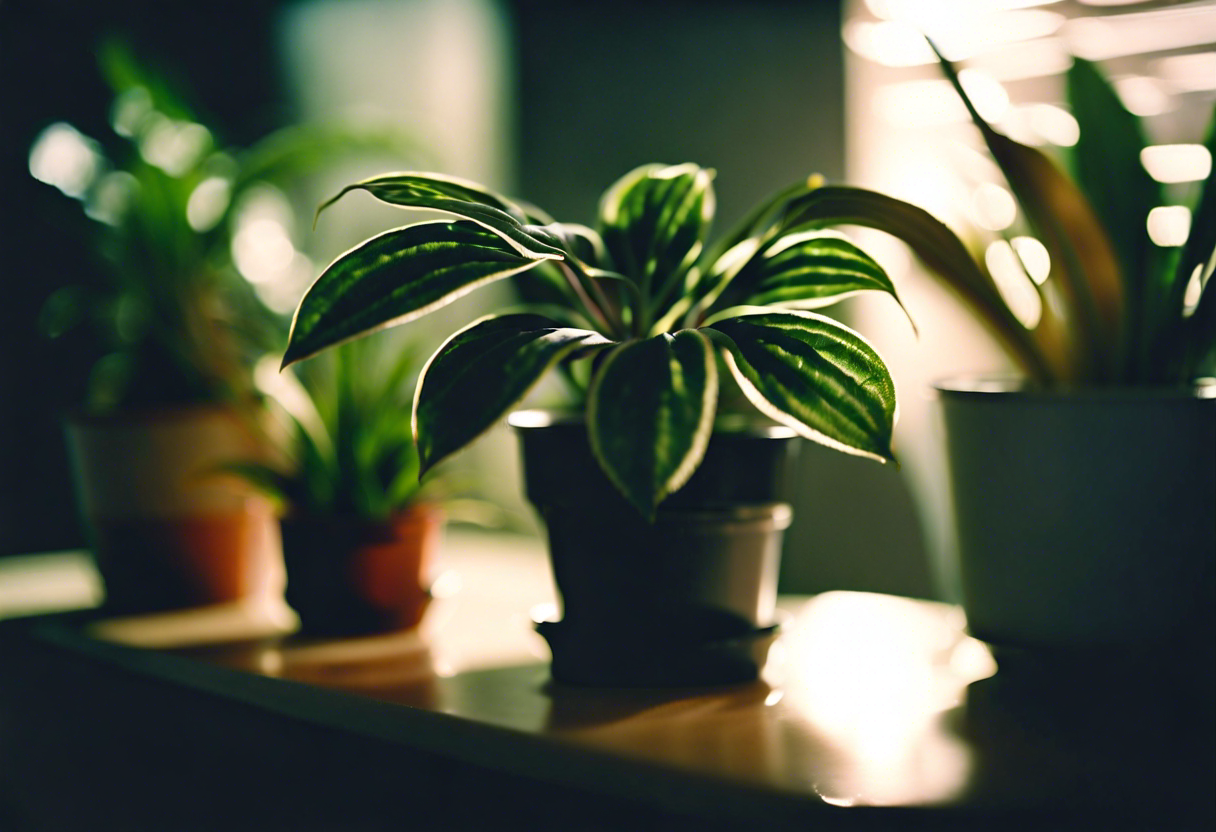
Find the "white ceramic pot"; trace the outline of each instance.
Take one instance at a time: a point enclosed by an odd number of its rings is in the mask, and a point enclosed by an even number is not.
[[[235,413],[225,408],[198,406],[100,416],[78,416],[68,420],[67,435],[81,510],[91,535],[95,558],[106,587],[106,607],[119,612],[138,612],[213,604],[281,591],[283,578],[277,518],[268,502],[235,477],[218,473],[220,465],[263,458],[264,452],[252,428]]]
[[[1216,380],[1199,384],[1193,389],[1091,389],[1057,393],[1027,391],[1006,380],[972,380],[937,384],[944,417],[964,605],[973,634],[994,644],[1071,650],[1155,645],[1177,638],[1199,622],[1210,621],[1216,558]]]

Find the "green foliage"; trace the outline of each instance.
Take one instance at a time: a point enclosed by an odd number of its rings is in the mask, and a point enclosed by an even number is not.
[[[860,291],[896,292],[883,271],[869,256],[838,235],[819,231],[831,218],[798,219],[797,209],[820,188],[818,179],[792,186],[765,203],[715,246],[708,244],[715,205],[711,171],[692,165],[643,165],[608,188],[599,205],[597,229],[553,221],[538,210],[453,177],[422,173],[389,174],[353,184],[323,207],[356,188],[396,206],[447,211],[460,219],[417,224],[376,236],[331,263],[299,303],[284,360],[285,366],[360,335],[410,320],[487,283],[526,273],[539,304],[490,316],[456,333],[432,356],[419,381],[414,404],[414,425],[424,471],[470,442],[519,403],[537,381],[555,366],[581,386],[591,446],[602,469],[640,513],[652,517],[660,501],[683,485],[700,463],[721,406],[719,368],[722,364],[755,409],[806,436],[844,451],[881,460],[892,459],[890,444],[896,409],[894,385],[880,357],[860,336],[835,321],[807,311]]]
[[[1012,140],[989,127],[967,97],[952,63],[941,59],[943,70],[961,97],[1014,194],[1029,230],[1045,245],[1052,263],[1048,279],[1036,285],[1043,301],[1043,317],[1032,330],[1022,326],[1002,304],[982,264],[935,260],[914,239],[927,223],[918,219],[911,228],[889,230],[906,240],[942,278],[963,297],[1033,380],[1043,385],[1078,384],[1185,385],[1216,370],[1216,300],[1208,286],[1216,258],[1216,176],[1199,185],[1189,240],[1182,249],[1159,249],[1148,237],[1146,221],[1151,209],[1172,202],[1144,168],[1139,157],[1146,143],[1139,120],[1125,109],[1108,81],[1093,63],[1076,58],[1066,78],[1069,97],[1081,134],[1071,159],[1075,173],[1071,179],[1045,153]],[[1216,150],[1216,116],[1206,141],[1209,151]],[[1203,290],[1196,304],[1186,304],[1188,287]]]
[[[340,347],[298,369],[285,371],[268,391],[288,417],[289,431],[282,464],[237,463],[225,467],[275,499],[287,513],[329,516],[339,515],[386,519],[420,497],[420,467],[407,414],[419,361],[409,348],[390,352],[374,341],[360,341]]]
[[[99,50],[99,65],[114,94],[110,117],[113,134],[96,141],[58,124],[59,137],[74,136],[76,152],[92,157],[92,177],[81,189],[63,188],[82,202],[88,222],[82,226],[98,253],[99,280],[62,286],[45,303],[41,323],[45,333],[56,337],[82,324],[90,324],[102,356],[93,369],[88,400],[93,409],[197,401],[243,401],[253,396],[250,368],[257,356],[282,347],[288,322],[265,306],[233,265],[231,249],[242,199],[256,187],[285,186],[352,153],[373,150],[416,155],[416,147],[400,134],[376,128],[298,125],[274,132],[247,148],[226,148],[215,130],[203,125],[185,96],[173,89],[161,74],[144,65],[121,43],[109,42]]]

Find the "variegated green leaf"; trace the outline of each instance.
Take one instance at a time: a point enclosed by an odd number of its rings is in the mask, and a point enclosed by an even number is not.
[[[529,222],[526,210],[514,201],[494,192],[475,182],[432,172],[399,172],[375,176],[347,186],[317,209],[319,213],[353,190],[365,190],[382,201],[402,207],[420,207],[415,200],[433,198],[442,198],[485,205],[506,213],[520,224]]]
[[[377,235],[334,261],[306,293],[297,310],[284,360],[285,366],[335,344],[421,316],[485,284],[530,269],[556,255],[540,254],[524,255],[498,235],[468,221],[422,223]]]
[[[855,225],[877,229],[899,238],[965,302],[975,311],[979,319],[1032,379],[1044,382],[1050,381],[1066,369],[1067,359],[1057,352],[1045,352],[1009,310],[992,280],[978,265],[960,239],[949,227],[920,207],[874,191],[844,186],[827,186],[813,189],[793,200],[784,214],[784,231],[842,225]]]
[[[413,409],[414,430],[423,473],[447,456],[469,444],[514,407],[550,368],[576,351],[605,347],[612,343],[594,331],[565,327],[550,318],[532,314],[510,314],[481,320],[455,334],[435,352],[420,377]]]
[[[650,519],[661,501],[684,484],[702,460],[712,429],[717,400],[718,382],[713,350],[705,334],[692,329],[625,343],[611,351],[597,371],[590,390],[586,411],[591,447],[604,472],[633,506]]]
[[[529,225],[525,210],[509,200],[474,183],[435,174],[397,173],[372,178],[348,186],[318,208],[318,214],[353,190],[364,190],[382,201],[396,206],[444,211],[470,220],[498,234],[508,241],[522,254],[531,256],[564,254],[552,236],[540,226]]]
[[[687,272],[701,252],[715,209],[711,172],[692,164],[673,166],[649,165],[638,168],[621,179],[605,192],[599,211],[600,233],[618,271],[657,291]]]
[[[728,283],[709,311],[744,305],[813,309],[831,304],[851,295],[865,291],[882,291],[899,301],[895,287],[880,265],[851,242],[835,234],[811,231],[777,237],[759,250],[731,276],[732,267],[728,264],[721,270]]]
[[[746,396],[760,411],[813,440],[845,452],[881,460],[892,460],[891,441],[896,415],[895,387],[889,372],[879,355],[862,336],[833,320],[811,312],[790,311],[747,315],[716,322],[709,328],[726,349],[727,363]]]

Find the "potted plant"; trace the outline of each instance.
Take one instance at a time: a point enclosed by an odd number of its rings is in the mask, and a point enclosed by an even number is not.
[[[401,416],[409,405],[417,363],[413,351],[405,347],[392,354],[373,341],[346,344],[299,368],[297,377],[290,372],[262,374],[264,387],[287,418],[286,446],[280,463],[236,462],[226,466],[273,499],[279,510],[286,577],[285,599],[299,617],[301,635],[321,637],[346,636],[410,629],[420,623],[429,603],[430,574],[440,545],[444,519],[441,503],[443,484],[431,476],[424,486],[419,480],[419,462],[409,422]]]
[[[1169,247],[1152,243],[1146,230],[1151,210],[1189,195],[1165,192],[1140,163],[1145,134],[1095,64],[1075,58],[1066,78],[1069,98],[1080,129],[1070,176],[1042,151],[1011,140],[987,124],[967,96],[950,61],[940,61],[1021,209],[1022,229],[1039,240],[1050,261],[1049,271],[1017,259],[1021,279],[1042,308],[1037,321],[1015,314],[982,257],[972,257],[959,238],[925,212],[882,195],[849,189],[819,198],[854,209],[857,221],[902,238],[936,274],[965,301],[1021,368],[1020,376],[956,379],[937,384],[944,420],[964,605],[974,634],[1002,647],[1066,652],[1151,651],[1194,631],[1210,640],[1216,548],[1216,381],[1216,294],[1209,285],[1216,258],[1216,187],[1210,174],[1195,192],[1189,233]],[[1209,156],[1216,150],[1215,129],[1205,142]]]
[[[350,339],[418,317],[486,283],[526,273],[537,304],[484,317],[452,335],[427,362],[417,387],[412,419],[423,471],[467,445],[514,408],[547,372],[556,367],[576,393],[569,413],[519,413],[511,419],[522,435],[527,493],[549,526],[550,547],[564,618],[541,627],[552,648],[555,680],[581,684],[672,685],[755,679],[774,631],[773,606],[781,530],[790,518],[782,483],[794,436],[805,436],[844,451],[884,461],[892,459],[890,437],[896,414],[895,387],[880,357],[860,335],[810,309],[859,291],[896,292],[877,263],[842,237],[806,227],[789,210],[818,180],[796,184],[760,205],[730,233],[710,246],[709,227],[715,211],[711,171],[688,164],[641,166],[607,189],[599,206],[598,229],[554,221],[536,209],[456,178],[426,173],[392,173],[353,184],[339,194],[361,189],[392,205],[444,211],[460,218],[414,224],[375,236],[333,262],[299,302],[283,364],[287,365]]]
[[[101,69],[115,92],[111,113],[114,135],[102,144],[61,123],[48,128],[31,149],[31,172],[83,202],[85,228],[100,258],[94,279],[63,286],[44,305],[43,326],[51,336],[88,324],[102,354],[93,366],[85,407],[68,420],[67,435],[82,510],[106,590],[107,609],[131,612],[218,603],[273,589],[281,574],[272,506],[237,479],[210,474],[222,460],[262,455],[261,404],[250,377],[253,359],[281,345],[287,322],[265,305],[235,267],[232,253],[244,198],[256,190],[317,168],[351,147],[388,146],[384,136],[360,136],[347,129],[294,127],[271,134],[247,150],[224,149],[161,75],[140,64],[125,45],[106,43],[99,52]]]

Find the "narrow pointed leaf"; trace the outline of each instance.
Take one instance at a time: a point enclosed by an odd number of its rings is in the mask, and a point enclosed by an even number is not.
[[[593,331],[565,327],[550,318],[532,314],[510,314],[481,320],[455,334],[437,350],[420,376],[413,412],[413,425],[423,473],[447,456],[468,445],[515,406],[550,368],[576,351],[607,346],[612,343]]]
[[[484,284],[530,269],[552,257],[548,255],[525,256],[497,235],[472,223],[459,221],[422,223],[376,236],[335,260],[306,293],[296,312],[284,360],[284,366],[328,347],[361,335],[411,320],[446,304]]]
[[[957,235],[946,225],[923,209],[910,203],[877,192],[852,187],[826,186],[813,189],[793,200],[784,214],[784,229],[820,228],[841,225],[855,225],[877,229],[899,238],[965,303],[972,308],[981,322],[1032,379],[1045,383],[1067,371],[1067,358],[1057,350],[1049,350],[1051,342],[1042,347],[1009,310],[989,275],[981,269]]]
[[[1078,184],[1108,233],[1120,260],[1128,294],[1129,311],[1135,314],[1141,307],[1141,302],[1158,288],[1143,285],[1149,274],[1150,241],[1145,224],[1149,210],[1163,203],[1161,186],[1150,177],[1139,156],[1147,143],[1140,120],[1126,109],[1112,86],[1093,63],[1075,57],[1066,76],[1070,108],[1079,125],[1079,136],[1071,154]]]
[[[1205,283],[1196,309],[1185,325],[1181,353],[1182,374],[1189,380],[1198,372],[1216,372],[1216,368],[1202,365],[1206,362],[1216,361],[1216,280],[1212,279],[1216,263],[1216,170],[1202,184],[1202,190],[1193,214],[1190,234],[1181,254],[1174,279],[1171,302],[1167,310],[1171,315],[1179,315],[1184,298],[1186,287],[1197,268]],[[1216,158],[1216,106],[1208,130],[1206,146],[1213,158]],[[1174,324],[1168,318],[1162,322],[1162,326],[1172,332]]]
[[[610,352],[595,376],[588,398],[587,418],[591,447],[604,472],[633,506],[650,519],[661,501],[684,484],[702,460],[712,429],[717,400],[718,381],[712,346],[704,334],[692,329],[625,343]]]
[[[727,363],[748,399],[762,412],[813,440],[845,452],[885,461],[892,460],[891,441],[896,415],[895,386],[888,370],[876,351],[857,333],[831,319],[814,313],[791,311],[740,316],[715,323],[710,327],[727,350]]]
[[[1073,344],[1078,359],[1086,361],[1079,371],[1091,380],[1104,380],[1115,368],[1122,346],[1125,302],[1123,278],[1111,239],[1081,190],[1041,151],[1021,144],[995,131],[985,122],[965,92],[953,65],[942,57],[942,69],[967,108],[991,154],[1002,171],[1028,221],[1051,257],[1052,273],[1070,310],[1065,319],[1076,323]]]
[[[604,195],[599,211],[600,233],[617,271],[651,286],[656,278],[664,283],[682,276],[693,263],[703,247],[715,206],[711,172],[691,164],[674,166],[648,165],[639,168],[619,180]]]
[[[746,305],[810,309],[829,305],[854,294],[865,291],[880,291],[889,294],[902,306],[893,283],[879,264],[855,245],[839,236],[811,231],[779,237],[760,250],[734,275],[710,310]]]

